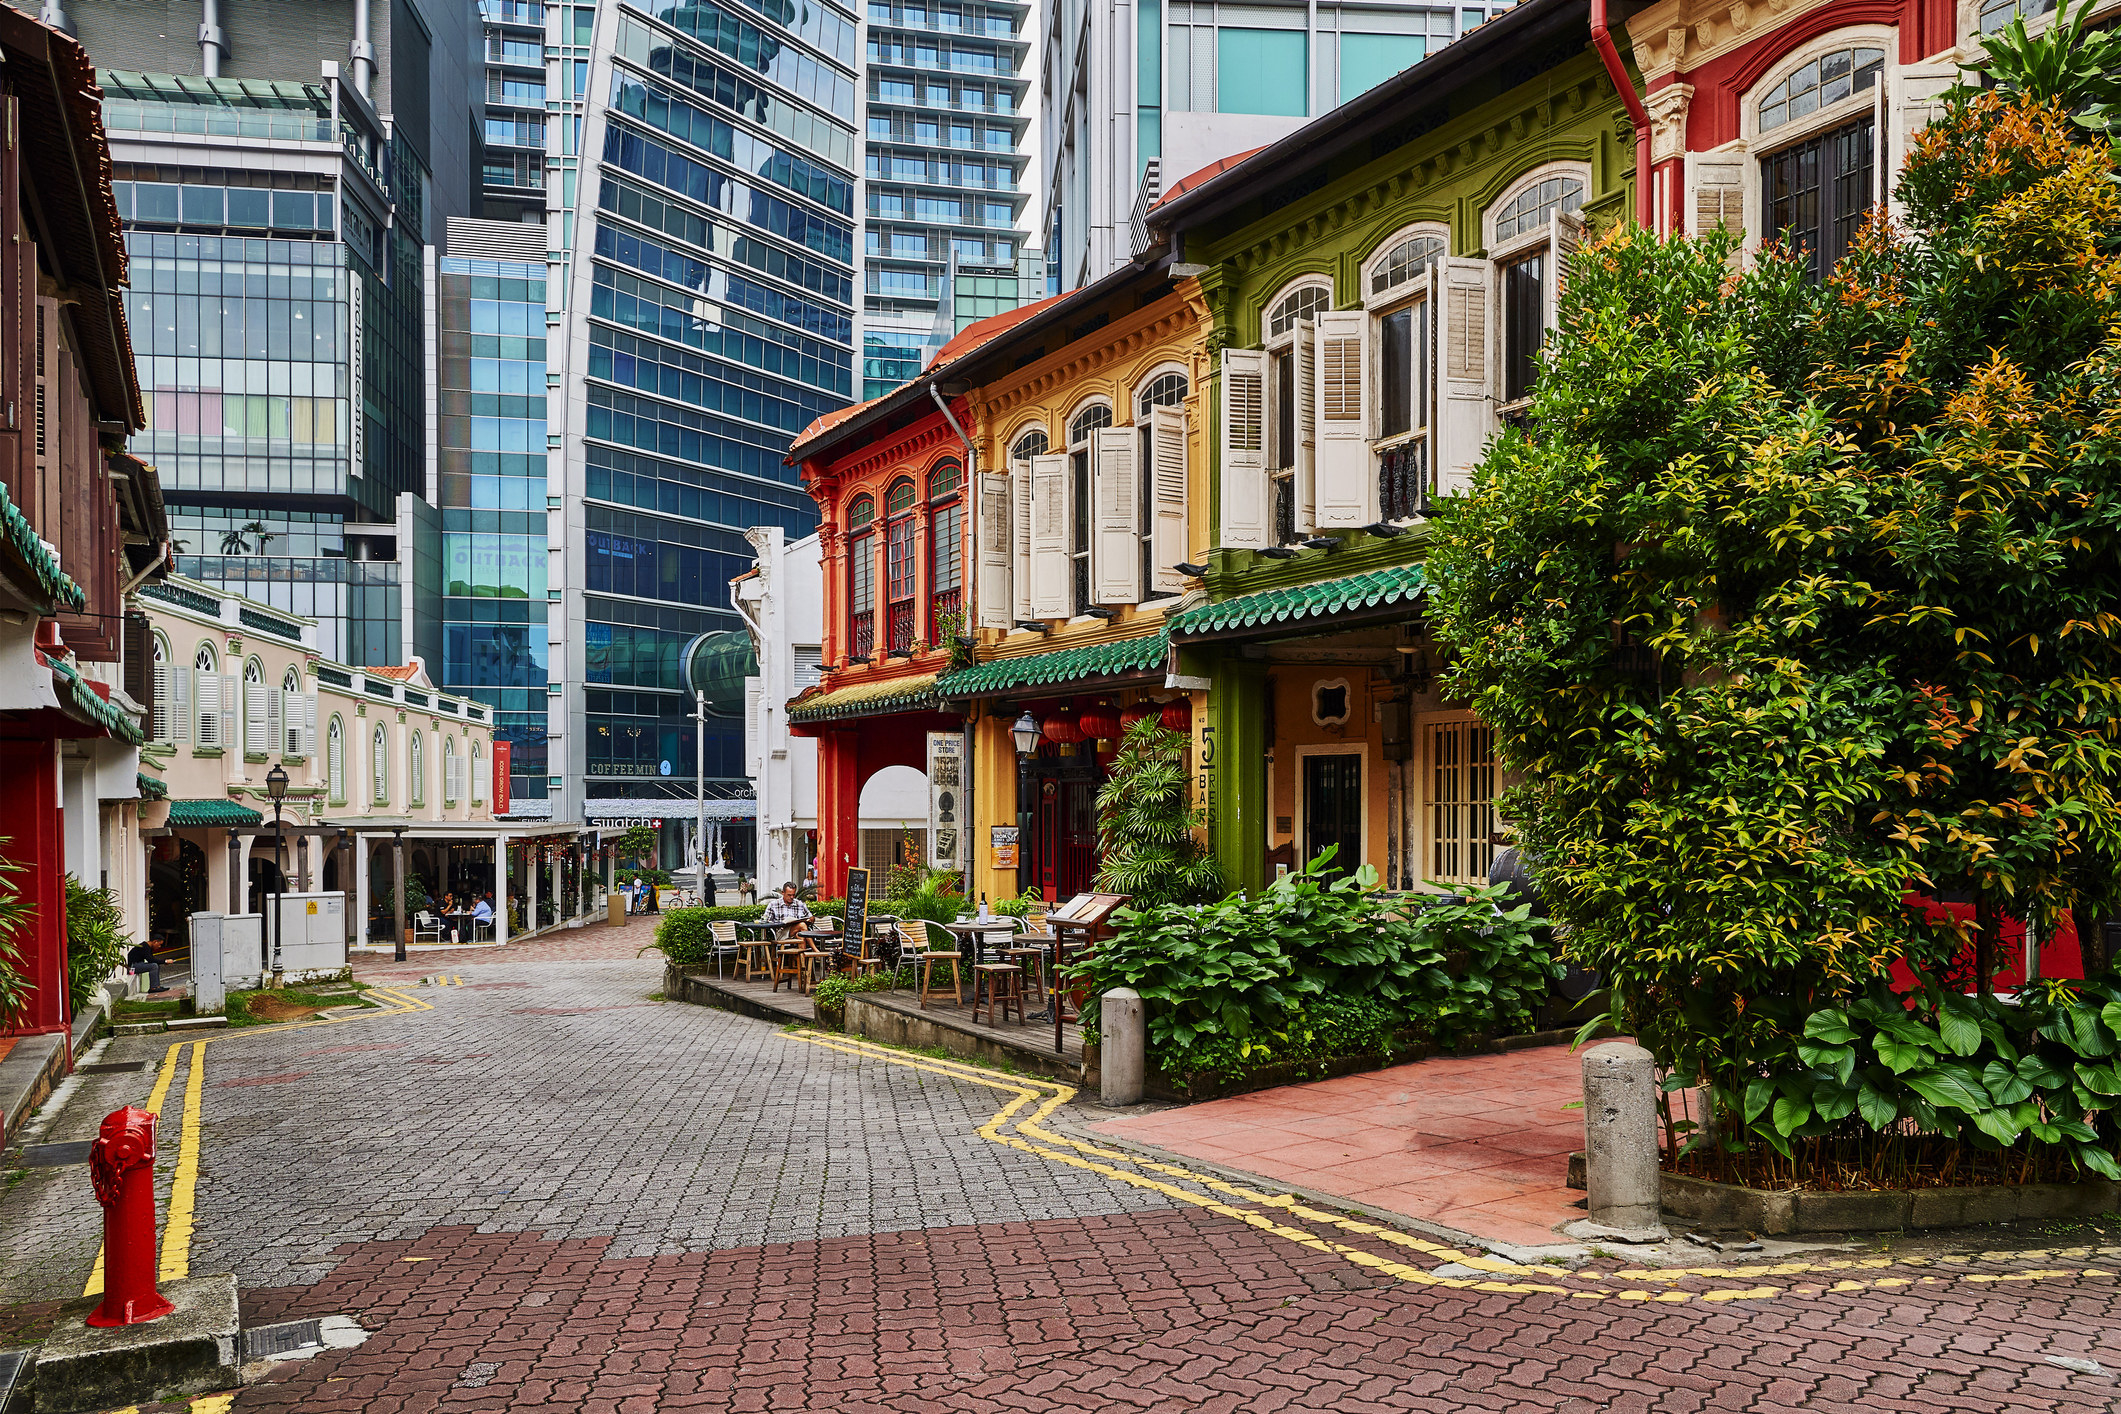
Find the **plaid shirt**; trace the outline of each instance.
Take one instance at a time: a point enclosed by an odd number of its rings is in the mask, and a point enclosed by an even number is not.
[[[768,925],[781,926],[810,920],[813,915],[805,903],[799,899],[787,903],[777,896],[765,906],[762,922]]]

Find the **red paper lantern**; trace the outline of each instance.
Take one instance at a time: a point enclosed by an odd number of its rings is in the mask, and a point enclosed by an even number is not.
[[[1077,726],[1086,738],[1105,740],[1116,738],[1120,733],[1121,721],[1111,704],[1100,702],[1078,713]]]
[[[1041,732],[1050,741],[1064,745],[1078,743],[1086,739],[1072,713],[1063,709],[1049,713],[1042,723]]]
[[[1119,723],[1122,734],[1132,730],[1135,725],[1146,718],[1159,716],[1159,709],[1153,702],[1129,706],[1120,711]]]
[[[1160,722],[1165,729],[1176,732],[1187,732],[1190,728],[1190,704],[1188,700],[1181,698],[1164,705],[1160,717]]]

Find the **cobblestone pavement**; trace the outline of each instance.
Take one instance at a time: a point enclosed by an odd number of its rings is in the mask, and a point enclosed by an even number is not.
[[[2121,1251],[2106,1235],[2023,1237],[2017,1250],[1843,1250],[1653,1273],[1603,1257],[1579,1269],[1516,1267],[1206,1173],[1132,1157],[1077,1129],[1058,1087],[650,998],[660,969],[625,945],[640,925],[566,942],[619,957],[424,961],[362,973],[461,976],[462,984],[401,986],[427,1008],[309,1027],[224,1033],[172,1065],[164,1103],[164,1198],[182,1174],[172,1137],[198,1062],[197,1223],[188,1269],[238,1273],[247,1324],[345,1313],[372,1333],[360,1347],[281,1364],[234,1396],[234,1410],[342,1411],[959,1410],[1921,1410],[2112,1411],[2121,1391]],[[84,1168],[37,1171],[0,1193],[0,1302],[0,1333],[25,1329],[88,1278],[98,1237]],[[150,1060],[146,1071],[94,1078],[52,1126],[86,1133],[106,1106],[147,1095],[163,1071],[166,1037],[114,1041],[102,1060]],[[166,1406],[219,1414],[221,1401]]]

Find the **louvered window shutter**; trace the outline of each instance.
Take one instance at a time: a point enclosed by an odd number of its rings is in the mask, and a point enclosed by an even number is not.
[[[1960,81],[1955,65],[1909,65],[1893,74],[1889,99],[1881,92],[1890,122],[1879,122],[1873,133],[1891,133],[1891,153],[1874,155],[1873,166],[1883,183],[1886,196],[1891,198],[1898,173],[1905,167],[1915,139],[1923,129],[1946,112],[1942,96]],[[1875,142],[1874,153],[1886,144]]]
[[[1220,545],[1233,548],[1259,548],[1268,544],[1272,504],[1264,441],[1265,352],[1228,349],[1223,351],[1220,479]]]
[[[1368,371],[1366,327],[1369,318],[1365,310],[1331,311],[1320,316],[1317,333],[1316,424],[1316,525],[1321,530],[1358,528],[1378,520],[1375,478],[1370,469]]]
[[[41,494],[51,463],[58,451],[57,407],[58,395],[48,371],[57,362],[48,354],[57,321],[57,306],[53,300],[40,296],[36,300],[34,338],[33,440],[35,465]]]
[[[316,735],[318,711],[318,700],[314,694],[306,694],[301,697],[304,714],[300,754],[314,761],[316,752]]]
[[[1551,273],[1545,284],[1544,322],[1550,341],[1542,347],[1551,348],[1551,332],[1559,326],[1558,312],[1560,296],[1566,281],[1570,259],[1582,242],[1584,223],[1580,216],[1571,213],[1557,212],[1551,221]]]
[[[977,561],[978,627],[1007,629],[1013,625],[1014,591],[1012,583],[1013,552],[1011,478],[1005,475],[981,474],[978,484],[980,504]]]
[[[242,684],[237,675],[226,673],[219,675],[221,703],[221,719],[222,745],[230,751],[239,753],[244,749],[242,735],[244,725],[241,692]]]
[[[168,673],[170,693],[170,711],[168,739],[176,743],[184,743],[193,740],[195,722],[193,711],[193,667],[181,664],[165,664]]]
[[[175,740],[179,725],[174,715],[172,665],[164,661],[154,661],[152,671],[152,683],[154,738],[158,740]]]
[[[1746,226],[1743,199],[1744,157],[1688,153],[1686,157],[1686,183],[1691,198],[1688,234],[1697,236],[1706,235],[1720,226],[1735,234],[1742,233]]]
[[[264,684],[245,681],[243,685],[243,735],[241,747],[245,752],[266,750],[272,740],[268,723],[268,690]]]
[[[1188,442],[1186,416],[1182,407],[1160,406],[1150,410],[1150,502],[1152,521],[1150,530],[1155,590],[1176,593],[1184,588],[1183,576],[1173,567],[1188,558]]]
[[[221,680],[218,674],[195,670],[197,744],[202,747],[218,747],[222,745],[220,726],[221,716]]]
[[[1071,544],[1073,486],[1066,453],[1033,457],[1030,466],[1031,497],[1030,618],[1069,618],[1073,612],[1073,584]]]
[[[328,766],[328,788],[330,799],[334,802],[344,802],[346,796],[345,785],[344,730],[330,735],[328,742],[329,761]]]
[[[289,748],[287,731],[285,694],[283,689],[275,687],[263,688],[267,712],[267,727],[260,740],[271,745],[266,748],[280,754],[299,754]]]
[[[1015,620],[1028,620],[1032,617],[1031,594],[1031,519],[1033,502],[1031,482],[1031,461],[1027,458],[1013,462],[1010,469],[1011,511],[1011,548],[1012,612]]]
[[[1136,466],[1138,430],[1132,427],[1100,429],[1092,437],[1092,536],[1090,548],[1090,578],[1093,601],[1100,604],[1135,604],[1141,600],[1141,488]]]
[[[1489,309],[1493,266],[1482,260],[1448,257],[1440,263],[1441,297],[1437,302],[1440,396],[1436,412],[1437,443],[1435,457],[1437,490],[1447,493],[1465,488],[1493,427],[1490,369]]]
[[[1317,321],[1308,318],[1299,323],[1291,353],[1295,416],[1293,487],[1295,529],[1306,535],[1318,526],[1317,495]]]
[[[475,747],[471,770],[471,797],[473,805],[483,804],[487,793],[486,786],[489,768],[489,756]]]

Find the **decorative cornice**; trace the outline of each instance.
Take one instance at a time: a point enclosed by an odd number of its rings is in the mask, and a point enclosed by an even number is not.
[[[999,420],[1026,406],[1047,401],[1050,396],[1127,359],[1150,353],[1158,357],[1183,357],[1185,340],[1202,335],[1207,315],[1205,304],[1179,291],[1063,347],[1055,353],[978,390],[977,399],[985,405],[985,419]]]
[[[939,416],[932,416],[884,441],[867,444],[859,452],[832,463],[830,475],[838,484],[836,502],[878,476],[905,469],[907,463],[923,459],[940,444],[959,445],[956,436]]]
[[[1652,85],[1715,61],[1781,27],[1830,4],[1843,4],[1846,0],[1660,0],[1625,22],[1645,83]],[[1850,19],[1850,23],[1869,22],[1870,15]]]

